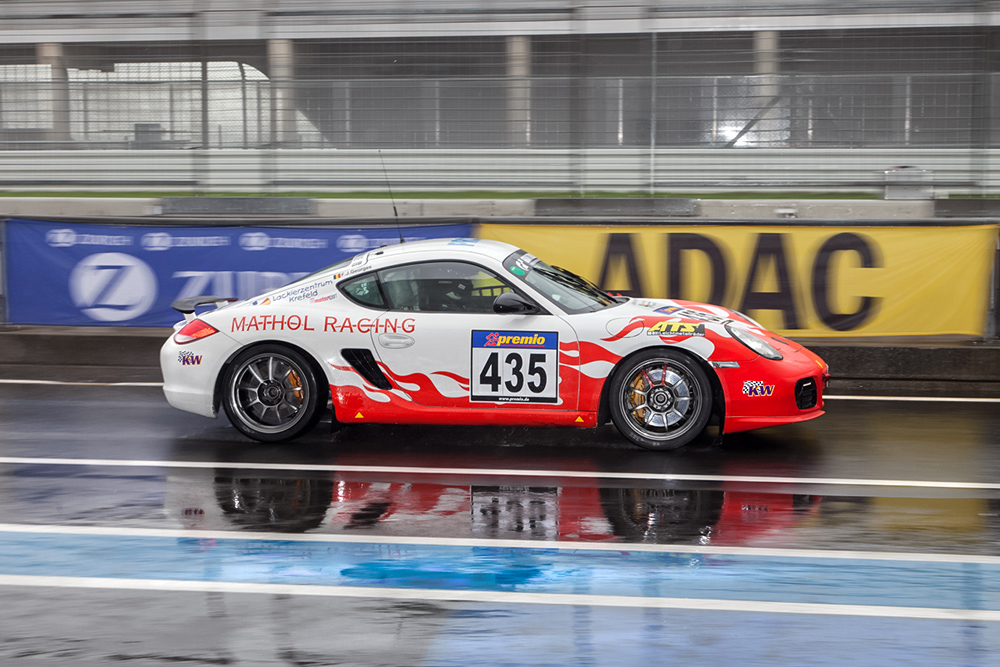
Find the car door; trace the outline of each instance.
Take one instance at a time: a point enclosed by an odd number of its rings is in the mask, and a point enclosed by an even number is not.
[[[458,261],[433,261],[403,265],[379,271],[379,279],[390,309],[386,319],[406,325],[371,331],[373,347],[392,383],[417,404],[438,408],[489,409],[501,404],[510,408],[576,410],[577,403],[576,356],[561,355],[560,350],[576,349],[576,333],[563,319],[539,306],[537,313],[499,314],[492,309],[496,297],[515,288],[481,265]]]

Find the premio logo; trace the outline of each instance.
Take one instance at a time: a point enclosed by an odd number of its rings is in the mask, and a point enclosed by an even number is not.
[[[143,261],[130,255],[122,253],[98,253],[84,258],[72,270],[69,280],[70,295],[75,305],[86,315],[92,319],[104,322],[121,322],[133,319],[147,312],[154,303],[157,295],[157,281],[152,269]]]
[[[542,348],[546,347],[546,336],[538,333],[531,333],[520,335],[503,334],[499,332],[491,332],[485,338],[484,347],[537,347]]]

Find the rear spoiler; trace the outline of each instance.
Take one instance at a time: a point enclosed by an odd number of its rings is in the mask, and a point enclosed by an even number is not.
[[[236,297],[222,297],[207,295],[205,296],[197,296],[184,298],[177,300],[172,303],[172,308],[183,314],[186,322],[193,320],[196,308],[202,305],[213,305],[217,308],[227,303],[238,301]]]

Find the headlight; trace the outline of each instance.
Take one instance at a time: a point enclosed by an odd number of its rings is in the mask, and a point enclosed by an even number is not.
[[[726,329],[734,338],[759,355],[772,360],[780,360],[783,358],[780,352],[766,341],[758,336],[744,329],[736,327],[726,324]]]

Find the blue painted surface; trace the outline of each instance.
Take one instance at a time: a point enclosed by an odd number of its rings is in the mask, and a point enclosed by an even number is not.
[[[445,546],[423,546],[262,540],[91,536],[0,532],[0,573],[4,574],[384,587],[689,598],[935,608],[1000,610],[1000,565],[928,563],[668,553]]]

